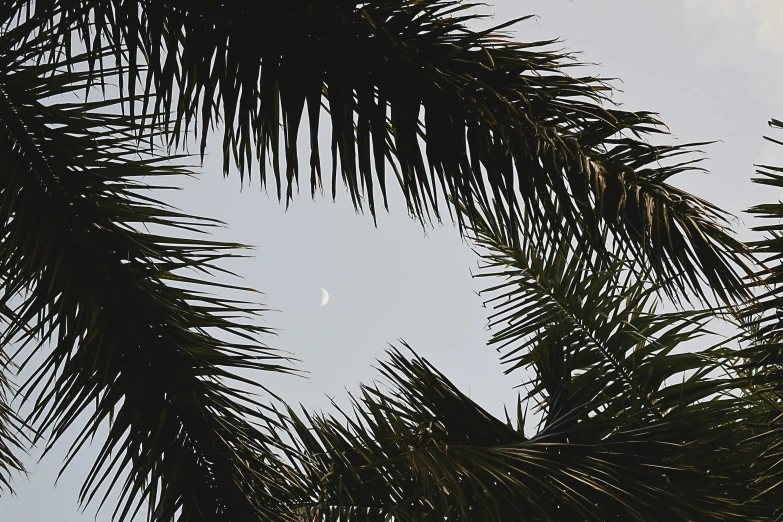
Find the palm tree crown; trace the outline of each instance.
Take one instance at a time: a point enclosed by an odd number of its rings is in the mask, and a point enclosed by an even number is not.
[[[668,183],[670,177],[699,167],[696,146],[651,145],[666,129],[653,113],[623,111],[611,105],[608,81],[581,74],[575,59],[553,49],[553,41],[517,43],[502,31],[522,18],[485,31],[471,30],[475,6],[446,0],[223,2],[212,0],[13,0],[0,6],[0,438],[0,486],[10,492],[12,474],[23,471],[18,452],[42,440],[48,449],[75,432],[64,467],[105,427],[109,429],[78,500],[101,505],[118,495],[112,517],[125,521],[143,509],[151,522],[306,520],[775,520],[780,411],[779,328],[780,226],[761,227],[771,237],[748,246],[734,238],[723,210]],[[167,177],[190,174],[177,154],[195,130],[203,153],[212,127],[222,126],[224,171],[258,177],[288,203],[299,190],[298,133],[306,115],[309,132],[310,195],[326,183],[334,198],[340,177],[356,209],[375,215],[395,177],[413,217],[439,220],[445,207],[484,263],[492,338],[510,372],[529,369],[533,377],[512,418],[498,419],[483,410],[409,347],[391,350],[380,368],[388,386],[365,386],[343,415],[325,416],[258,402],[236,385],[263,386],[243,372],[293,372],[283,356],[262,343],[257,306],[216,296],[220,261],[239,254],[243,246],[190,237],[218,223],[177,211],[149,192],[169,186]],[[689,349],[695,338],[710,338],[706,322],[719,315],[736,321],[740,350],[716,339],[709,348]],[[322,174],[319,127],[324,116],[331,131],[332,175]],[[760,182],[781,186],[780,168],[763,167]],[[753,213],[779,219],[783,206],[761,205]],[[528,406],[540,420],[533,433],[526,423]],[[14,368],[28,369],[29,379],[15,384]],[[661,313],[660,301],[669,299],[677,310]]]

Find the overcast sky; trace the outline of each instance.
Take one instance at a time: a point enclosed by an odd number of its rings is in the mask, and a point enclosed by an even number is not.
[[[262,302],[277,311],[266,314],[264,323],[280,330],[267,344],[289,351],[303,361],[298,367],[311,373],[308,379],[262,375],[263,382],[291,403],[329,410],[330,397],[345,405],[347,392],[377,377],[373,364],[389,344],[402,338],[490,411],[499,414],[515,397],[520,375],[504,376],[496,353],[487,346],[486,313],[477,294],[482,282],[472,279],[469,270],[476,267],[476,258],[450,223],[426,231],[408,218],[400,196],[391,197],[390,214],[380,214],[377,229],[369,217],[354,214],[348,195],[338,191],[337,203],[319,196],[314,203],[305,190],[286,211],[274,198],[260,192],[255,180],[241,190],[237,177],[222,179],[218,152],[206,159],[201,179],[187,182],[171,201],[185,210],[221,219],[230,225],[218,233],[216,238],[256,245],[255,257],[231,266],[244,277],[244,284],[263,291]],[[560,37],[568,51],[581,51],[580,60],[597,64],[590,72],[622,79],[616,99],[625,109],[658,111],[678,142],[722,140],[707,149],[709,174],[675,179],[675,183],[737,214],[753,204],[778,197],[750,184],[754,162],[783,162],[783,150],[762,141],[769,117],[783,117],[783,1],[767,0],[503,0],[483,9],[494,14],[493,24],[527,14],[540,15],[515,27],[515,38],[527,41]],[[17,497],[0,497],[0,521],[57,520],[61,522],[82,522],[96,518],[93,506],[82,514],[76,503],[77,491],[92,461],[86,452],[53,488],[63,451],[55,452],[39,464],[35,456],[28,459],[29,477],[16,479]],[[319,308],[321,287],[331,294],[329,305]],[[98,520],[109,520],[112,506],[99,513]]]

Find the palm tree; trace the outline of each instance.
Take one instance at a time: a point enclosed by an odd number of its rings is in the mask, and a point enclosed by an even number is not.
[[[123,503],[116,508],[123,519],[149,499],[152,512],[163,521],[180,508],[186,520],[195,514],[231,512],[233,518],[268,516],[276,510],[261,502],[283,487],[275,455],[254,422],[264,419],[247,395],[236,391],[225,379],[242,380],[231,372],[241,368],[281,371],[280,358],[257,341],[261,328],[241,319],[255,313],[251,307],[207,295],[209,282],[179,272],[184,268],[208,272],[214,261],[231,254],[236,246],[159,234],[160,229],[201,229],[211,222],[183,215],[144,195],[144,176],[169,176],[183,172],[154,153],[138,156],[137,132],[158,132],[136,117],[107,113],[119,100],[72,102],[66,96],[86,89],[92,74],[77,68],[86,58],[78,55],[36,63],[48,50],[47,32],[38,33],[28,20],[3,32],[1,105],[3,170],[2,175],[2,307],[8,324],[3,333],[3,346],[17,350],[11,359],[24,367],[31,356],[45,349],[45,359],[16,394],[29,400],[31,412],[25,421],[50,447],[76,422],[79,430],[68,460],[111,418],[109,433],[82,492],[82,500],[92,499],[98,488],[130,472],[131,481],[116,484]],[[91,403],[97,405],[86,422],[77,418]],[[6,468],[19,467],[9,453]],[[21,441],[11,438],[6,449]]]
[[[0,399],[0,480],[8,489],[27,435],[51,448],[67,433],[77,432],[65,466],[103,426],[110,429],[78,500],[101,503],[118,493],[115,515],[121,521],[144,508],[152,521],[422,519],[478,520],[598,518],[766,519],[770,505],[756,499],[771,483],[776,431],[749,427],[772,420],[770,396],[754,393],[762,371],[727,368],[735,353],[721,347],[686,355],[673,350],[702,332],[713,310],[655,313],[655,296],[714,305],[748,298],[749,249],[732,237],[722,210],[667,183],[669,177],[698,167],[690,146],[651,145],[646,139],[666,132],[654,114],[613,109],[608,84],[600,78],[569,75],[579,65],[548,42],[517,43],[501,33],[511,22],[487,31],[470,31],[470,5],[442,0],[226,2],[198,0],[13,0],[0,5],[0,316],[5,322],[0,344],[4,352]],[[214,221],[177,212],[145,192],[163,183],[150,180],[189,173],[171,155],[197,132],[203,154],[211,127],[222,123],[224,167],[266,182],[269,162],[278,198],[291,201],[299,187],[297,139],[305,108],[310,128],[310,195],[323,185],[318,130],[324,108],[332,131],[332,197],[340,176],[356,208],[375,214],[378,195],[386,205],[388,167],[395,175],[413,217],[425,221],[448,211],[501,277],[498,318],[512,322],[494,338],[507,346],[512,370],[530,365],[536,370],[529,398],[539,398],[543,424],[534,436],[526,435],[521,405],[515,422],[492,419],[421,358],[394,351],[383,371],[404,399],[370,387],[355,404],[358,417],[325,418],[269,408],[231,384],[260,385],[238,375],[238,370],[292,371],[286,360],[260,342],[255,305],[214,297],[211,275],[243,246],[179,237],[178,231],[204,232]],[[38,356],[44,360],[17,389],[10,388],[13,365],[28,368]],[[22,415],[10,398],[23,398],[29,411]]]
[[[486,263],[480,276],[500,280],[485,291],[494,310],[489,320],[495,331],[490,344],[496,344],[510,373],[528,369],[527,394],[517,405],[515,418],[497,419],[478,406],[424,359],[393,348],[380,368],[387,386],[364,386],[349,410],[338,417],[288,412],[301,453],[309,457],[300,470],[310,478],[297,505],[304,520],[447,520],[776,520],[778,507],[769,494],[778,489],[777,449],[781,443],[779,390],[767,388],[776,379],[752,382],[745,364],[735,364],[740,353],[709,332],[707,322],[716,315],[715,309],[666,312],[656,310],[661,287],[644,278],[637,261],[619,256],[609,260],[582,257],[566,219],[558,226],[565,240],[541,245],[520,230],[511,234],[501,225],[500,210],[483,209],[482,220],[476,221],[469,233]],[[530,408],[539,422],[530,434]],[[715,344],[699,349],[710,336]]]

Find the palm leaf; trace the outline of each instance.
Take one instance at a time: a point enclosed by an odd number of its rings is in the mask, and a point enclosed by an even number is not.
[[[759,204],[746,211],[768,223],[753,228],[754,231],[764,233],[763,239],[750,243],[751,248],[761,261],[761,268],[757,274],[757,281],[754,286],[759,290],[756,299],[750,301],[736,314],[744,333],[745,349],[738,354],[744,364],[740,367],[762,380],[769,378],[775,387],[779,387],[781,382],[780,366],[783,361],[781,354],[781,333],[783,325],[781,321],[783,305],[783,290],[780,284],[783,279],[783,227],[779,222],[783,214],[783,204],[779,202]],[[765,186],[778,188],[783,187],[783,168],[770,165],[758,165],[754,182]],[[769,122],[772,128],[783,129],[783,122],[774,119]],[[768,141],[779,144],[783,143],[767,136]]]
[[[0,493],[6,491],[12,494],[14,493],[12,482],[14,475],[25,472],[24,466],[20,459],[20,454],[26,450],[28,440],[23,431],[24,423],[10,403],[10,399],[15,391],[9,377],[13,374],[12,365],[8,356],[0,349]],[[4,324],[3,316],[7,314],[0,314],[0,325]]]
[[[295,506],[303,520],[322,521],[344,520],[417,521],[430,519],[495,521],[506,520],[768,520],[763,507],[750,499],[757,489],[738,489],[751,481],[745,468],[748,451],[736,453],[725,448],[746,434],[736,427],[748,414],[731,402],[690,408],[687,414],[677,413],[669,420],[617,431],[596,440],[573,441],[589,432],[602,432],[603,424],[599,419],[587,419],[576,429],[563,431],[561,439],[542,434],[527,438],[523,431],[524,416],[520,413],[516,424],[496,419],[469,399],[423,359],[409,360],[397,351],[390,352],[391,362],[381,364],[381,372],[389,381],[392,388],[364,387],[360,398],[354,400],[354,414],[334,417],[288,414],[303,449],[312,459],[301,471],[312,475],[301,499]]]
[[[705,322],[713,313],[706,311],[655,313],[656,287],[645,280],[637,262],[626,258],[580,257],[572,231],[563,218],[560,241],[538,244],[519,231],[513,236],[500,223],[502,209],[482,209],[480,218],[469,232],[487,263],[482,274],[502,281],[488,289],[496,309],[489,324],[495,329],[491,343],[498,344],[512,370],[532,369],[528,397],[517,405],[517,422],[498,420],[473,402],[423,359],[392,351],[380,369],[389,387],[365,386],[353,403],[353,413],[334,416],[288,414],[303,453],[310,457],[300,470],[310,477],[296,506],[305,520],[517,520],[771,520],[772,508],[754,497],[771,484],[773,461],[762,454],[781,437],[753,429],[769,415],[759,403],[739,397],[738,392],[747,381],[717,374],[732,353],[720,346],[689,353],[683,345],[707,333]],[[526,407],[532,400],[542,418],[539,429],[528,435]],[[751,471],[748,461],[760,464]]]
[[[742,316],[745,321],[745,328],[753,333],[753,337],[767,343],[776,342],[780,337],[781,325],[777,312],[782,306],[780,282],[783,278],[783,266],[780,261],[783,257],[783,226],[778,222],[756,226],[753,230],[764,233],[766,237],[750,244],[753,249],[764,265],[763,270],[758,273],[759,281],[757,285],[763,292],[746,310]],[[765,186],[778,188],[783,187],[783,168],[770,165],[758,165],[754,182]],[[759,204],[746,211],[762,220],[779,220],[783,214],[783,204],[779,202]],[[774,119],[769,122],[772,128],[783,129],[783,122]],[[783,145],[780,141],[767,137],[768,141]]]
[[[281,357],[259,339],[267,330],[252,323],[259,307],[214,296],[209,292],[218,285],[207,276],[220,268],[214,263],[236,254],[241,245],[171,235],[184,229],[201,233],[218,222],[179,213],[145,193],[153,180],[190,173],[156,151],[145,154],[136,141],[137,131],[157,133],[137,117],[119,114],[120,100],[107,95],[103,101],[69,101],[86,89],[91,79],[86,55],[56,56],[46,64],[35,62],[46,50],[52,35],[23,21],[0,32],[0,233],[0,309],[11,323],[0,339],[4,349],[14,346],[23,369],[34,355],[44,360],[19,392],[33,410],[28,422],[46,439],[47,450],[67,435],[76,437],[68,453],[66,467],[92,438],[109,426],[97,458],[81,490],[80,501],[104,503],[112,492],[120,498],[113,515],[124,521],[146,505],[150,521],[191,520],[281,520],[287,516],[278,501],[288,488],[277,451],[258,424],[269,419],[252,396],[237,386],[259,386],[239,371],[287,371]],[[122,72],[105,66],[104,75],[118,77]]]
[[[756,298],[747,302],[735,315],[742,332],[741,349],[735,355],[736,370],[753,384],[746,389],[746,395],[759,412],[759,419],[755,428],[756,434],[750,441],[754,443],[761,441],[766,445],[764,451],[752,466],[768,466],[773,463],[765,479],[769,484],[758,498],[775,505],[775,514],[778,520],[783,516],[783,511],[773,499],[781,490],[783,474],[779,468],[781,443],[778,438],[783,432],[783,340],[783,322],[783,290],[780,285],[783,280],[783,226],[779,223],[783,213],[783,204],[779,202],[758,204],[746,212],[766,222],[752,229],[765,235],[761,239],[748,244],[761,262],[754,287]],[[772,165],[758,165],[754,182],[771,188],[783,188],[783,168]],[[772,119],[769,126],[777,130],[783,129],[783,121]],[[770,142],[783,145],[781,141],[773,137],[764,137]]]
[[[150,3],[121,0],[42,0],[34,3],[34,19],[57,29],[51,47],[66,44],[74,29],[90,49],[94,42],[107,41],[128,71],[124,92],[158,93],[146,110],[172,121],[171,143],[181,143],[191,127],[200,132],[202,154],[211,125],[223,121],[224,170],[234,163],[243,175],[257,158],[261,183],[268,183],[267,162],[271,164],[277,195],[289,202],[299,185],[298,136],[306,110],[310,133],[310,190],[323,186],[318,132],[324,107],[328,109],[332,155],[331,196],[341,178],[355,207],[375,214],[378,192],[387,203],[387,161],[391,164],[412,215],[440,217],[440,194],[473,211],[477,194],[486,206],[492,196],[504,209],[504,224],[513,227],[525,207],[535,217],[530,233],[565,214],[588,250],[605,250],[608,244],[631,251],[673,295],[707,297],[701,285],[706,282],[720,300],[747,296],[741,281],[747,250],[726,228],[726,216],[720,209],[667,183],[669,177],[696,168],[695,159],[665,161],[690,152],[693,146],[652,146],[645,139],[665,132],[654,113],[621,111],[611,106],[611,89],[604,79],[579,75],[575,60],[553,48],[555,41],[520,43],[501,33],[519,19],[485,31],[470,30],[467,25],[478,17],[469,4],[448,0],[387,0],[376,2],[294,0],[271,3],[163,0]],[[12,3],[22,12],[33,3],[19,0]],[[93,54],[94,80],[99,79],[100,63]],[[149,74],[140,73],[141,60],[150,66]],[[600,227],[609,230],[611,239],[597,232]],[[548,203],[554,198],[558,212]]]
[[[547,423],[556,425],[564,411],[570,414],[585,405],[582,419],[597,414],[613,418],[620,412],[633,415],[635,409],[648,411],[670,392],[663,384],[674,376],[691,372],[688,380],[698,385],[715,366],[700,353],[672,353],[679,345],[705,334],[705,322],[714,315],[711,311],[683,311],[664,313],[657,311],[658,287],[645,279],[642,265],[621,255],[608,260],[596,254],[586,259],[576,247],[577,238],[564,218],[558,226],[563,238],[558,242],[541,243],[520,232],[511,236],[499,223],[498,212],[483,208],[483,221],[478,221],[470,233],[484,263],[478,276],[502,281],[482,291],[488,298],[485,304],[495,307],[488,325],[495,330],[489,344],[497,346],[509,373],[523,367],[535,369],[530,397],[547,396]],[[718,390],[705,385],[704,397]],[[569,416],[569,424],[580,420]],[[614,406],[605,400],[619,400]],[[669,408],[665,401],[658,407]]]

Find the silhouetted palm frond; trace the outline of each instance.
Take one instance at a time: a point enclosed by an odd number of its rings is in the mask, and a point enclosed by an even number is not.
[[[490,341],[502,355],[502,360],[510,365],[506,373],[522,368],[535,369],[529,398],[541,397],[547,408],[546,425],[558,425],[564,412],[572,416],[562,421],[574,424],[580,420],[572,415],[582,409],[582,420],[594,415],[612,417],[669,408],[663,398],[684,386],[683,382],[672,383],[676,388],[668,389],[665,383],[674,376],[689,373],[688,382],[705,389],[703,395],[688,395],[696,401],[717,391],[717,381],[707,382],[704,377],[715,367],[700,353],[672,353],[679,345],[706,334],[705,322],[713,316],[712,312],[700,310],[665,313],[657,310],[659,286],[645,279],[642,265],[623,256],[607,259],[595,254],[586,259],[577,247],[578,240],[564,219],[558,227],[563,239],[556,242],[537,242],[520,231],[511,236],[500,224],[497,213],[483,208],[483,217],[470,232],[484,262],[478,276],[502,280],[482,292],[494,308],[489,325],[495,330]]]
[[[102,503],[119,494],[114,516],[124,521],[146,506],[150,522],[396,520],[502,521],[511,520],[770,520],[779,515],[768,500],[780,482],[781,413],[779,309],[780,226],[766,227],[772,238],[753,247],[774,268],[756,276],[774,287],[740,317],[749,333],[745,350],[702,346],[714,309],[660,313],[656,297],[732,300],[748,296],[746,247],[729,233],[724,211],[667,183],[671,176],[698,168],[694,144],[675,147],[648,143],[666,130],[652,113],[617,110],[605,79],[573,74],[577,63],[548,42],[520,43],[500,33],[511,24],[471,31],[472,5],[450,0],[284,0],[277,2],[182,0],[16,0],[0,5],[0,311],[0,487],[21,467],[22,422],[49,448],[72,437],[65,467],[102,429],[108,432],[81,491],[80,501]],[[290,201],[299,182],[298,141],[306,111],[309,129],[311,195],[322,185],[319,124],[325,113],[332,131],[331,195],[342,178],[355,207],[375,213],[377,196],[387,199],[387,170],[390,165],[414,217],[440,217],[444,201],[485,262],[483,275],[497,279],[487,290],[493,339],[511,371],[530,373],[514,422],[490,416],[423,359],[393,350],[380,369],[389,386],[365,386],[345,415],[326,416],[273,411],[247,390],[259,388],[249,371],[289,371],[281,356],[260,340],[268,330],[253,323],[260,307],[211,294],[220,285],[209,277],[243,245],[209,241],[199,235],[217,222],[173,210],[148,192],[161,178],[191,173],[158,149],[183,144],[196,129],[203,151],[212,126],[222,120],[225,171],[235,164],[243,177],[258,160],[262,185],[274,176],[278,197]],[[21,418],[9,405],[11,362],[27,373],[19,394],[31,414]],[[783,185],[779,169],[763,169],[766,184]],[[783,215],[780,204],[754,209],[769,218]],[[533,430],[524,412],[530,404],[540,424]]]
[[[754,287],[757,291],[756,298],[748,301],[736,315],[742,331],[741,349],[735,355],[738,372],[754,384],[746,389],[747,398],[754,401],[760,413],[759,421],[755,427],[756,435],[752,442],[765,441],[765,450],[753,466],[764,466],[773,463],[770,473],[770,484],[759,497],[762,501],[772,503],[778,521],[783,517],[783,510],[774,499],[780,494],[783,481],[783,473],[776,464],[780,461],[780,443],[776,442],[783,432],[783,317],[783,262],[783,224],[783,203],[777,202],[759,204],[746,211],[766,222],[762,225],[754,227],[755,231],[763,233],[764,238],[748,244],[760,260],[761,264]],[[771,188],[783,188],[783,168],[771,165],[757,165],[757,176],[753,181]],[[783,130],[783,121],[772,119],[769,125],[776,130]],[[776,137],[765,137],[770,142],[783,145]]]
[[[74,29],[88,47],[107,41],[127,70],[126,92],[158,93],[147,110],[172,120],[171,143],[181,143],[190,127],[200,132],[202,152],[211,126],[222,119],[225,172],[232,162],[249,173],[254,157],[259,160],[261,184],[266,182],[267,162],[271,163],[278,196],[290,200],[299,181],[298,139],[305,113],[309,123],[311,192],[322,185],[319,130],[323,107],[328,108],[332,157],[331,191],[334,198],[338,179],[342,179],[357,209],[367,206],[374,215],[378,188],[386,205],[387,163],[391,165],[413,216],[440,216],[438,192],[473,211],[476,194],[487,204],[492,197],[504,207],[503,222],[512,226],[524,207],[532,211],[531,233],[560,217],[551,206],[552,199],[574,228],[585,250],[612,248],[629,249],[673,295],[704,294],[704,281],[722,301],[747,295],[741,281],[746,250],[724,226],[726,215],[717,207],[666,183],[671,176],[696,168],[694,159],[671,161],[692,150],[692,146],[652,146],[644,140],[665,131],[653,113],[616,110],[608,99],[612,91],[603,79],[579,75],[576,61],[553,48],[554,41],[521,43],[504,36],[501,31],[525,17],[485,31],[467,28],[477,17],[472,4],[449,0],[385,0],[376,2],[301,0],[271,2],[184,0],[38,0],[32,10],[37,20],[57,28],[52,47],[69,40]],[[22,12],[34,3],[18,0],[12,3]],[[149,74],[141,74],[139,62],[149,65]]]
[[[136,140],[139,130],[156,134],[137,117],[120,114],[120,100],[107,95],[100,101],[79,100],[91,78],[85,55],[57,56],[37,64],[52,36],[23,22],[0,32],[0,285],[0,310],[11,324],[3,331],[0,348],[17,350],[16,361],[42,360],[21,390],[32,410],[29,422],[46,440],[47,449],[65,437],[75,438],[67,457],[66,466],[95,435],[109,429],[81,491],[80,501],[104,501],[112,494],[120,496],[115,519],[124,521],[146,504],[151,522],[226,520],[231,521],[280,520],[286,516],[279,499],[288,488],[275,448],[257,424],[269,420],[251,394],[240,388],[259,386],[240,371],[287,371],[279,355],[259,340],[267,330],[252,323],[259,307],[211,295],[218,285],[208,277],[220,260],[235,255],[240,245],[176,236],[184,230],[202,234],[214,221],[177,212],[145,193],[161,179],[189,173],[155,151],[145,152]],[[104,75],[118,77],[121,71],[105,66]],[[6,411],[0,409],[0,422],[6,423]]]
[[[764,233],[766,237],[750,244],[751,248],[766,266],[758,273],[759,279],[757,286],[763,289],[763,293],[755,301],[751,302],[744,316],[746,329],[753,333],[753,338],[757,340],[761,339],[768,344],[778,344],[782,326],[779,310],[783,309],[783,289],[780,284],[783,280],[783,225],[779,222],[783,215],[783,204],[779,201],[774,203],[764,203],[750,208],[747,212],[770,223],[755,227],[755,231]],[[754,178],[753,182],[770,187],[783,188],[783,168],[770,165],[758,165],[756,173],[759,177]],[[774,129],[783,129],[783,122],[772,118],[769,125]],[[770,142],[783,145],[783,142],[771,137],[765,137]],[[776,359],[775,362],[783,362],[783,359]]]
[[[521,402],[516,423],[498,420],[474,403],[421,358],[410,360],[393,350],[390,363],[381,363],[382,371],[392,388],[365,387],[352,413],[339,418],[307,415],[304,419],[288,411],[304,452],[311,456],[310,464],[303,466],[302,473],[311,473],[305,496],[294,505],[303,520],[371,520],[420,521],[433,517],[445,520],[497,521],[508,520],[771,520],[752,496],[760,491],[748,486],[762,473],[747,469],[748,458],[758,454],[758,446],[737,451],[738,443],[750,435],[742,422],[756,417],[731,399],[686,406],[668,416],[620,429],[606,430],[606,419],[588,418],[575,426],[563,428],[556,436],[544,432],[528,437],[523,433],[524,415]]]
[[[656,313],[654,299],[656,288],[641,277],[633,260],[581,259],[567,224],[560,225],[562,242],[538,246],[525,235],[509,236],[495,212],[485,208],[470,233],[487,263],[485,275],[503,280],[488,289],[495,307],[492,342],[500,345],[512,369],[532,369],[528,397],[518,405],[516,422],[493,418],[420,357],[408,358],[394,350],[380,368],[390,387],[366,386],[344,417],[288,414],[308,461],[300,470],[310,477],[298,506],[304,520],[380,520],[417,521],[432,518],[458,521],[557,520],[771,520],[769,507],[754,498],[771,484],[771,461],[761,457],[773,436],[758,437],[754,427],[766,414],[758,404],[737,394],[744,381],[721,373],[728,351],[719,347],[687,351],[693,340],[708,333],[705,327],[709,312]],[[526,434],[527,405],[532,401],[540,428]],[[747,462],[758,462],[759,468],[748,469]]]
[[[16,410],[10,405],[14,390],[10,381],[10,376],[14,374],[11,362],[6,354],[0,348],[0,496],[5,492],[13,493],[12,481],[15,475],[26,472],[24,466],[20,459],[20,454],[26,450],[28,441],[23,432],[23,423]],[[0,313],[0,325],[6,326],[3,320],[5,314]]]

